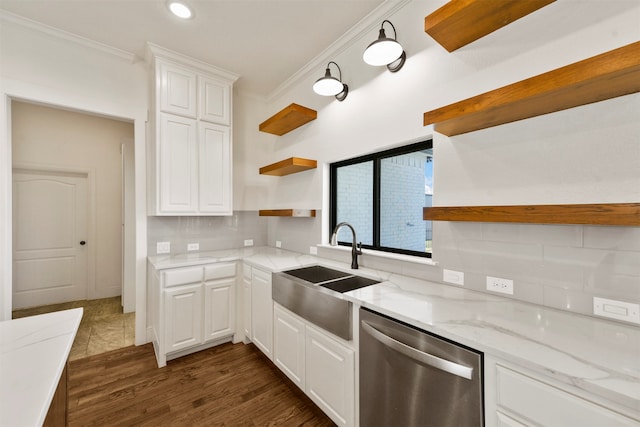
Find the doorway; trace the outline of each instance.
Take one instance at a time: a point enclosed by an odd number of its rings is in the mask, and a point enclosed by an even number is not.
[[[18,309],[87,299],[88,258],[86,245],[88,237],[87,218],[88,211],[87,174],[59,173],[48,171],[14,169],[13,180],[13,310]]]
[[[14,318],[81,306],[86,308],[77,338],[87,350],[87,354],[94,354],[98,345],[105,350],[122,347],[120,338],[126,333],[128,345],[133,341],[134,314],[123,314],[124,277],[125,255],[125,235],[131,238],[132,232],[122,230],[131,225],[132,194],[134,126],[133,122],[34,103],[11,100],[13,185],[12,189],[13,273],[12,309]],[[78,357],[82,351],[73,351]]]

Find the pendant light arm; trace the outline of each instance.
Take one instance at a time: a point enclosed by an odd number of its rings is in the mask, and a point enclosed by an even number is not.
[[[327,71],[329,68],[330,64],[334,64],[337,68],[339,72],[339,76],[338,80],[342,83],[341,70],[338,64],[333,61],[330,61],[327,65]]]
[[[394,35],[393,40],[396,40],[397,42],[397,35],[395,27],[390,21],[385,19],[382,23],[381,26],[381,30],[383,30],[384,24],[385,22],[389,24],[392,28],[394,32]]]

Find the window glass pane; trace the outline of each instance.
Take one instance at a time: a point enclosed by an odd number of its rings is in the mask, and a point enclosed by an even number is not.
[[[423,206],[431,206],[432,184],[432,149],[428,149],[381,159],[380,170],[380,246],[385,247],[420,252],[431,252],[431,222],[422,220]]]
[[[337,223],[345,221],[353,226],[357,234],[357,241],[367,245],[373,245],[373,161],[365,162],[336,168],[337,178],[336,215]],[[351,244],[353,238],[349,227],[343,227],[338,234],[338,241]]]

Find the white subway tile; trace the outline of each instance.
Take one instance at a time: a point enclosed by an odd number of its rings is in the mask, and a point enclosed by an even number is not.
[[[590,248],[595,248],[616,250],[625,251],[636,251],[640,252],[640,227],[623,227],[601,226],[584,226],[584,246]]]

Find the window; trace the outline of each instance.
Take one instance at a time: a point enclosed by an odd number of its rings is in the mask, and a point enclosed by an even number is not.
[[[423,221],[423,207],[431,206],[433,161],[432,140],[330,164],[331,177],[331,233],[338,223],[347,222],[353,226],[364,248],[427,257],[431,257],[431,221]],[[353,239],[349,228],[342,228],[338,234],[338,244],[351,245]]]

